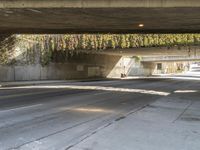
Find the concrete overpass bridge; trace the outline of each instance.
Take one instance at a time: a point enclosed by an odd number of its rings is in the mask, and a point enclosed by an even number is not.
[[[184,33],[188,32],[195,33],[200,32],[200,14],[199,16],[200,8],[200,1],[196,0],[120,0],[1,0],[0,5],[0,33],[137,33],[135,32],[144,33]]]
[[[200,56],[189,56],[191,57],[187,56],[161,56],[157,57],[143,57],[141,58],[141,62],[169,62],[173,61],[171,62],[175,62],[179,61],[177,62],[184,61],[200,61]]]
[[[199,46],[190,46],[190,50],[189,51],[187,47],[183,47],[180,49],[177,47],[175,46],[169,49],[168,47],[152,47],[146,48],[142,47],[138,48],[122,49],[109,49],[102,51],[97,52],[97,53],[102,54],[116,55],[121,56],[125,56],[129,57],[134,56],[148,57],[148,58],[152,57],[156,57],[169,56],[175,56],[188,57],[189,55],[192,56],[198,56],[200,55],[200,51]],[[83,50],[81,51],[86,52],[86,50]]]

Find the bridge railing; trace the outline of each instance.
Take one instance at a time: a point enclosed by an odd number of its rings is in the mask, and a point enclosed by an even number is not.
[[[141,61],[143,62],[147,62],[162,61],[189,61],[196,60],[200,60],[200,56],[158,56],[154,57],[141,57]]]

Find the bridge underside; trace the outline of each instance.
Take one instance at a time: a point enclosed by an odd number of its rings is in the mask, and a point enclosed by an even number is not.
[[[158,8],[148,7],[150,8],[101,8],[30,8],[4,8],[0,7],[0,33],[190,33],[200,33],[200,7],[180,7],[174,8],[170,7],[166,8],[162,7]],[[143,24],[145,27],[139,27],[139,24]]]

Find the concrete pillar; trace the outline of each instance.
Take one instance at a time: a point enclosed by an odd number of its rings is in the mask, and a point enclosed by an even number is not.
[[[148,75],[146,76],[152,75],[156,67],[156,63],[150,62],[143,62],[142,64],[144,71],[144,75]]]

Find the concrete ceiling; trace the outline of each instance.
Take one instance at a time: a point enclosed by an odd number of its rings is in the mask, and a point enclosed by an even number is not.
[[[0,33],[190,33],[200,33],[200,0],[178,0],[178,2],[173,0],[101,0],[56,0],[31,0],[27,1],[23,0],[2,0],[0,3]],[[145,27],[139,27],[139,24],[143,24]]]

